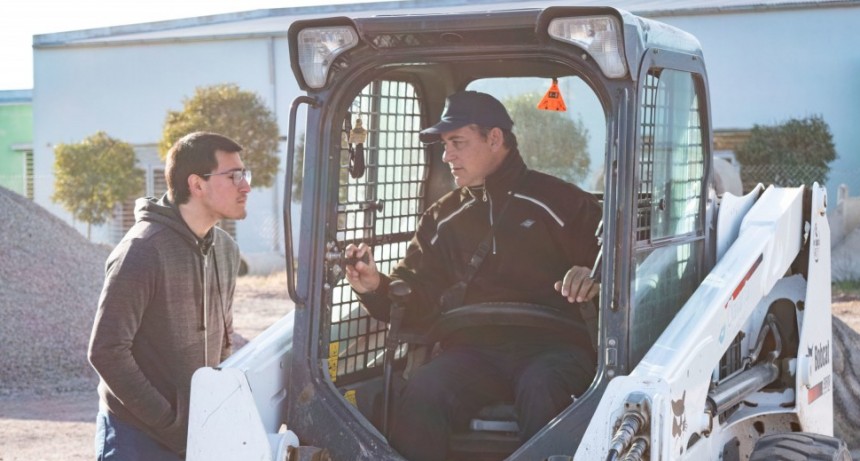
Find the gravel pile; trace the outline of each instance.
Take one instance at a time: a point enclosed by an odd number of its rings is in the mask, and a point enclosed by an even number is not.
[[[25,390],[39,393],[94,389],[98,379],[86,360],[87,345],[104,276],[104,263],[111,250],[108,246],[92,244],[76,230],[33,202],[0,186],[0,395]]]
[[[834,398],[834,429],[835,435],[845,441],[851,449],[860,451],[860,395],[860,378],[857,373],[860,368],[860,335],[835,315],[832,322],[833,340],[834,346],[832,351],[833,369],[834,378],[833,382]],[[857,455],[852,452],[852,456]]]

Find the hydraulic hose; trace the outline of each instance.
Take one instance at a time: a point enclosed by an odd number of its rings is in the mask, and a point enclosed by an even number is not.
[[[648,440],[644,437],[636,437],[633,441],[629,450],[622,459],[622,461],[642,461],[648,448]]]
[[[633,439],[646,422],[644,416],[637,411],[628,411],[623,417],[620,425],[612,439],[607,456],[606,461],[614,461],[618,459],[621,454],[625,452],[630,445]]]

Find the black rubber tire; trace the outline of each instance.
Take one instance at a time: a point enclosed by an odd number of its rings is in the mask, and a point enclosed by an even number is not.
[[[806,433],[785,433],[765,436],[758,440],[749,459],[751,461],[851,461],[852,457],[845,442],[836,438],[818,434]]]

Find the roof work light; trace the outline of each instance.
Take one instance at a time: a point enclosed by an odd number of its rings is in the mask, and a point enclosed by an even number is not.
[[[573,44],[584,49],[597,63],[605,76],[612,78],[623,77],[627,72],[627,67],[623,54],[621,30],[621,25],[617,18],[610,16],[592,16],[588,17],[556,18],[549,22],[548,32],[551,37],[557,40]]]
[[[309,87],[316,88],[322,88],[326,83],[329,70],[335,59],[344,52],[358,45],[358,35],[352,27],[346,26],[333,26],[329,27],[311,28],[301,30],[298,35],[298,50],[299,64],[304,80]]]

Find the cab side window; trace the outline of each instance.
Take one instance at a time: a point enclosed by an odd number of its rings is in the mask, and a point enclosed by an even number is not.
[[[645,78],[639,109],[640,120],[637,159],[638,208],[635,238],[635,272],[632,280],[631,343],[631,365],[638,362],[695,290],[702,278],[704,249],[705,163],[706,141],[702,126],[700,99],[703,86],[694,74],[671,69],[651,69]]]

